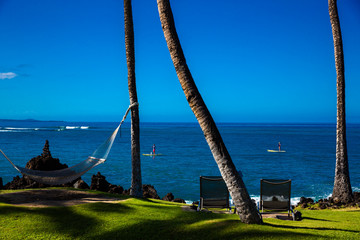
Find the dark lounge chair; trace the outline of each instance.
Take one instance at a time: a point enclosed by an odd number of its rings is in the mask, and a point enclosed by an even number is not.
[[[229,193],[226,185],[222,177],[220,176],[200,176],[200,197],[199,210],[203,209],[204,208],[222,208],[220,209],[228,208],[231,212],[231,208],[229,202]]]
[[[288,211],[288,217],[292,216],[293,220],[295,220],[293,211],[291,205],[291,180],[271,179],[260,179],[260,204],[259,208],[263,214],[263,210]]]

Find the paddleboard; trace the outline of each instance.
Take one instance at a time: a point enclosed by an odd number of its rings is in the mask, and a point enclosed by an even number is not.
[[[150,153],[152,154],[143,154],[141,155],[148,156],[161,156],[164,155],[160,153],[158,154],[154,154]]]
[[[284,150],[279,150],[281,151],[277,150],[269,150],[268,148],[267,152],[287,152]]]

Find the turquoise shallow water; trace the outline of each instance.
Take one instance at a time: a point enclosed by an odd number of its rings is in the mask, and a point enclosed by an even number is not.
[[[302,196],[312,197],[317,199],[330,196],[332,191],[335,163],[335,124],[232,124],[217,124],[224,141],[238,170],[242,171],[244,181],[251,196],[255,197],[259,196],[259,184],[261,178],[279,178],[292,179],[292,197],[294,201]],[[141,157],[143,183],[154,185],[161,197],[171,191],[175,196],[191,201],[199,199],[199,175],[219,175],[219,171],[201,131],[197,123],[141,123],[141,153],[151,153],[153,143],[157,145],[157,152],[164,155],[153,158],[144,156]],[[52,155],[70,166],[84,159],[94,151],[111,133],[118,123],[54,122],[22,121],[0,121],[0,147],[17,165],[24,166],[28,160],[40,154],[46,139],[50,141],[50,148]],[[106,162],[84,175],[83,179],[90,184],[92,175],[101,172],[110,183],[121,185],[125,188],[129,188],[131,176],[130,137],[129,123],[124,123]],[[347,130],[347,136],[351,183],[354,190],[360,191],[360,125],[353,125],[349,124]],[[5,184],[18,174],[2,156],[0,162],[0,176]],[[266,149],[276,149],[279,141],[286,153],[269,153]]]

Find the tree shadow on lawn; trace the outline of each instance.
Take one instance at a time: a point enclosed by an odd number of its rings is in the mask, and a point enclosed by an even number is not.
[[[28,217],[29,221],[24,220],[23,225],[19,228],[19,232],[23,231],[28,232],[32,232],[36,231],[41,232],[55,233],[60,233],[59,238],[63,234],[68,237],[75,238],[80,237],[92,231],[96,227],[97,227],[103,223],[95,217],[86,214],[87,211],[92,212],[90,211],[104,212],[108,211],[126,214],[132,210],[128,207],[120,204],[111,204],[117,206],[110,208],[104,205],[108,205],[111,203],[90,203],[76,206],[66,207],[49,207],[45,208],[27,207],[16,207],[8,205],[0,206],[0,217],[9,217],[9,221]],[[1,226],[6,229],[6,223]],[[85,211],[80,210],[76,208],[83,208]]]
[[[9,205],[0,205],[0,217],[8,217],[9,221],[16,220],[20,218],[27,218],[31,221],[24,221],[24,225],[18,230],[24,232],[24,234],[35,231],[51,233],[56,233],[55,237],[79,238],[94,239],[169,239],[228,239],[251,238],[266,238],[271,237],[284,239],[298,237],[323,237],[313,233],[300,233],[284,230],[289,229],[330,230],[337,230],[358,233],[358,231],[345,230],[341,229],[296,227],[271,224],[267,223],[263,225],[249,225],[241,223],[239,220],[231,219],[224,214],[220,214],[199,212],[186,212],[182,211],[180,206],[168,203],[141,204],[142,201],[149,202],[154,202],[150,200],[139,199],[134,202],[106,203],[93,203],[70,207],[29,208],[27,207],[16,207]],[[98,218],[102,213],[104,217],[108,214],[114,214],[113,218],[125,221],[125,224],[117,224],[117,222],[104,222]],[[158,209],[155,215],[149,217],[147,213],[154,213],[154,209]],[[130,213],[132,220],[126,223],[126,221]],[[102,227],[104,224],[108,224],[108,230]],[[163,219],[162,214],[168,214]],[[7,228],[6,223],[2,227]],[[135,205],[141,206],[138,209]]]
[[[181,209],[181,205],[176,205],[168,203],[161,203],[147,199],[136,199],[141,201],[134,204],[139,204],[141,207],[132,212],[132,219],[125,224],[120,226],[113,226],[113,228],[95,235],[87,236],[87,239],[178,239],[228,239],[251,238],[265,238],[270,236],[275,238],[280,238],[287,239],[294,236],[303,237],[319,237],[319,235],[307,233],[297,233],[281,230],[275,230],[270,227],[258,225],[249,225],[241,223],[240,220],[229,219],[225,214],[219,214],[203,212],[185,212]],[[152,215],[150,220],[147,214],[153,212],[157,209],[156,215]],[[146,202],[152,202],[156,204],[142,205],[142,201]],[[93,211],[103,211],[99,208],[93,208],[89,205]],[[166,214],[165,218],[160,217],[164,214]],[[119,220],[123,218],[119,215]]]
[[[175,217],[172,221],[164,220],[145,220],[131,225],[124,228],[120,227],[95,236],[92,236],[88,239],[171,239],[185,239],[189,240],[194,239],[246,239],[257,238],[255,239],[272,237],[275,239],[288,239],[296,236],[304,238],[307,237],[319,237],[315,234],[303,233],[297,233],[286,231],[277,231],[266,229],[261,229],[262,227],[257,225],[256,227],[244,224],[236,220],[227,220],[219,222],[215,221],[213,217],[206,220],[192,216],[186,219],[191,219],[187,222],[180,218]],[[208,221],[201,226],[193,226],[191,225],[203,221]],[[191,221],[192,218],[197,220],[195,221]],[[190,213],[192,215],[198,213]]]
[[[360,231],[352,230],[343,229],[335,228],[317,227],[309,227],[293,226],[283,225],[279,225],[268,223],[264,223],[265,226],[269,226],[275,228],[293,229],[297,229],[312,230],[318,230],[322,231],[327,230],[336,231],[340,231],[354,233],[360,233]]]
[[[140,200],[151,203],[158,204],[173,206],[180,205],[181,203],[166,201],[159,199],[143,198],[137,198]],[[162,202],[159,202],[160,201]]]
[[[147,204],[146,207],[153,208],[158,208],[167,209],[172,207],[176,207],[184,206],[183,204],[174,202],[164,201],[158,202],[160,201],[155,201],[151,199],[145,198],[139,198],[137,199],[143,202],[150,203],[152,204]]]
[[[91,212],[98,212],[99,214],[104,213],[110,213],[127,214],[134,210],[133,208],[126,205],[127,204],[121,204],[127,202],[125,201],[121,201],[123,202],[113,203],[107,203],[103,202],[84,204],[78,205],[75,207]]]
[[[313,220],[317,221],[332,222],[337,222],[339,221],[334,221],[330,220],[317,218],[307,217],[302,217],[302,219]]]
[[[356,209],[348,210],[345,211],[347,212],[356,212],[360,213],[360,208]]]

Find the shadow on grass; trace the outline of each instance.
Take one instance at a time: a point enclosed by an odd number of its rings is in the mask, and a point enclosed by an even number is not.
[[[343,229],[335,228],[317,227],[305,227],[293,226],[283,225],[279,225],[268,223],[264,223],[265,226],[270,226],[274,228],[292,229],[296,229],[311,230],[317,230],[324,231],[328,230],[333,231],[340,231],[354,233],[360,233],[360,231],[352,230]]]
[[[218,222],[214,221],[213,215],[212,217],[208,219],[206,223],[201,226],[192,227],[192,225],[206,220],[202,218],[196,218],[196,220],[191,221],[192,217],[187,222],[179,218],[175,218],[171,221],[163,220],[150,220],[142,221],[124,228],[120,227],[106,232],[96,236],[92,236],[88,239],[168,239],[185,239],[189,240],[194,239],[249,239],[254,238],[258,239],[261,238],[265,239],[270,236],[277,240],[281,238],[286,239],[296,236],[304,238],[309,237],[315,237],[318,235],[303,233],[296,233],[285,231],[269,231],[258,226],[254,228],[248,226],[236,220],[230,220]]]
[[[93,203],[70,207],[32,208],[8,206],[9,205],[0,205],[0,216],[13,222],[17,219],[23,218],[34,223],[28,223],[20,229],[26,233],[32,231],[45,232],[53,235],[54,238],[67,238],[72,239],[76,238],[91,239],[242,239],[261,238],[266,239],[270,237],[274,239],[303,238],[317,238],[324,237],[311,231],[301,232],[290,231],[287,229],[332,230],[338,229],[296,227],[277,225],[266,223],[263,225],[248,225],[240,222],[237,215],[229,216],[224,214],[220,214],[201,212],[184,212],[179,205],[142,199],[130,199],[130,200],[114,204],[110,203]],[[339,228],[338,231],[345,231]],[[347,231],[357,233],[357,231]]]
[[[334,221],[325,219],[316,218],[308,217],[302,217],[302,219],[311,220],[319,221],[330,222],[336,222],[338,221]]]
[[[132,208],[123,204],[120,204],[123,202],[117,203],[111,203],[97,202],[99,203],[94,203],[78,205],[77,208],[83,209],[83,210],[91,212],[95,212],[99,214],[106,213],[128,214],[129,214],[134,211]]]
[[[347,212],[356,212],[360,213],[360,208],[355,209],[347,210],[345,211]]]
[[[224,214],[219,214],[204,212],[185,212],[177,205],[166,203],[161,203],[146,199],[137,199],[133,202],[130,202],[131,206],[138,205],[142,207],[134,208],[132,214],[131,220],[126,224],[112,225],[112,228],[106,231],[99,232],[87,237],[87,239],[223,239],[256,238],[266,238],[270,236],[276,239],[281,238],[285,239],[296,236],[304,238],[307,237],[319,237],[315,234],[307,233],[297,233],[280,230],[275,230],[270,227],[266,227],[258,225],[246,225],[235,219],[230,219]],[[101,208],[89,205],[89,210],[96,211],[100,213],[103,212]],[[119,221],[126,219],[126,216],[119,217]],[[148,213],[155,214],[150,217],[147,215]],[[234,215],[236,219],[238,215]]]
[[[182,204],[179,203],[167,201],[164,201],[158,202],[162,199],[157,199],[157,200],[149,198],[135,198],[137,199],[145,202],[157,204],[165,205],[174,206],[178,206]]]
[[[72,239],[80,237],[92,232],[92,230],[103,223],[93,214],[86,214],[93,212],[107,212],[125,214],[130,212],[131,208],[119,204],[99,203],[91,203],[69,207],[57,207],[39,208],[17,207],[9,205],[0,205],[0,217],[9,221],[9,224],[6,223],[1,225],[4,229],[13,227],[12,224],[18,224],[19,219],[23,223],[20,231],[33,233],[35,229],[41,234],[47,232],[50,234],[57,233],[56,237],[61,238],[65,236]]]

